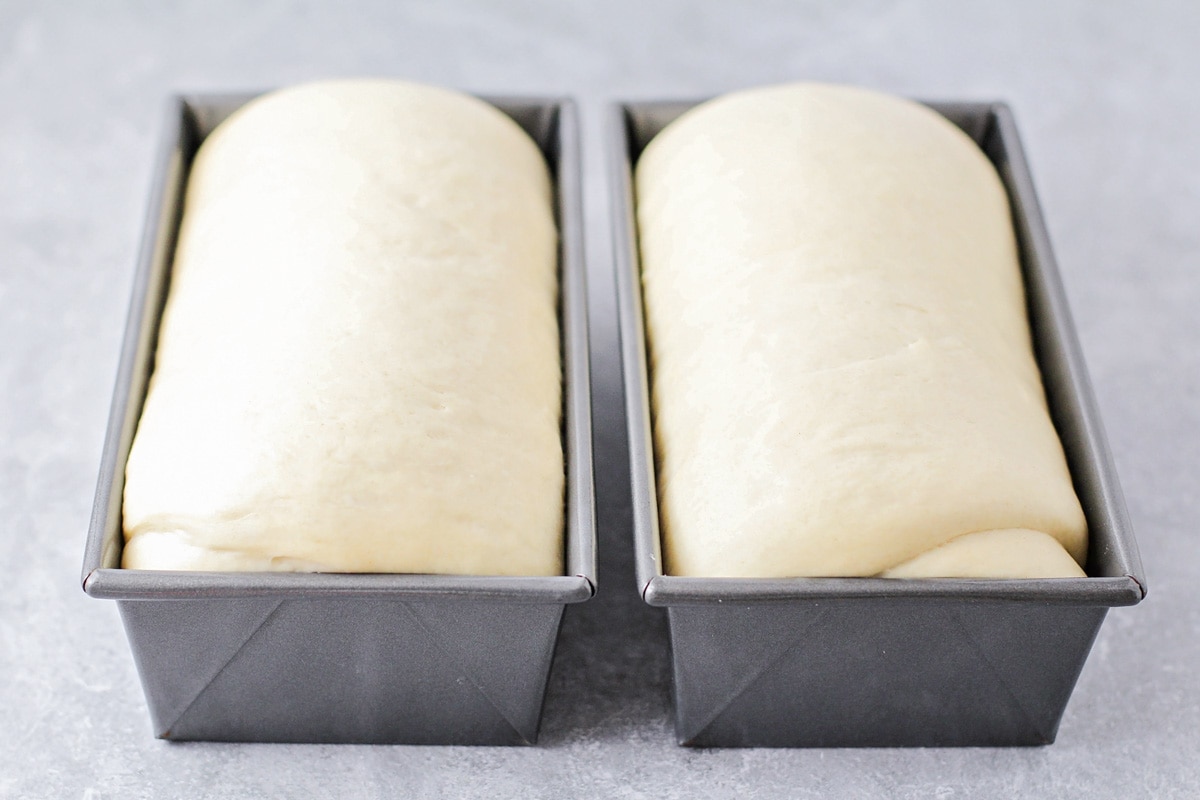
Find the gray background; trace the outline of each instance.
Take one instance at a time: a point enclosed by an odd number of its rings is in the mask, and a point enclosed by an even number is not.
[[[1200,574],[1199,504],[1193,490],[1200,463],[1200,324],[1198,128],[1200,5],[1191,2],[855,3],[512,2],[398,3],[101,3],[0,0],[0,582],[0,798],[15,797],[705,797],[1200,797]],[[83,596],[77,578],[163,98],[169,91],[254,89],[332,75],[396,75],[490,93],[571,94],[583,102],[602,554],[601,595],[568,611],[548,693],[540,746],[526,749],[170,744],[155,741],[114,605]],[[801,78],[852,82],[924,98],[1005,99],[1013,105],[1023,133],[1146,563],[1151,596],[1140,607],[1114,610],[1101,633],[1052,747],[1011,750],[694,751],[676,748],[669,728],[668,655],[664,618],[637,602],[633,587],[601,137],[603,103],[614,98],[694,97],[755,84]]]

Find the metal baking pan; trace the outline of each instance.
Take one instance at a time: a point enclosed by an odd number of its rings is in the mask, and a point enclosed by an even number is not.
[[[667,608],[673,658],[673,687],[677,737],[681,744],[700,746],[962,746],[1033,745],[1053,742],[1066,703],[1108,608],[1137,604],[1146,594],[1143,569],[1012,113],[1003,103],[930,103],[970,135],[995,164],[1010,194],[1036,351],[1051,409],[1090,528],[1087,578],[1060,580],[891,580],[867,578],[711,579],[664,575],[661,568],[653,448],[631,168],[650,139],[696,102],[639,102],[614,105],[608,118],[621,339],[629,435],[638,590],[648,604]]]
[[[565,604],[585,601],[594,594],[596,570],[588,352],[578,124],[574,103],[563,99],[489,99],[525,129],[544,152],[555,179],[560,242],[560,324],[564,370],[565,576],[523,578],[385,574],[221,573],[120,570],[123,541],[121,511],[125,464],[153,367],[157,328],[166,296],[189,164],[200,142],[214,127],[254,96],[177,96],[170,101],[136,276],[83,565],[83,588],[91,597],[117,599],[158,737],[179,740],[476,744],[527,744],[536,741],[548,673]]]

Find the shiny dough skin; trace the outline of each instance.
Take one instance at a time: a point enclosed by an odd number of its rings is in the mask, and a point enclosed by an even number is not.
[[[1083,576],[1087,527],[1047,405],[1032,347],[1007,195],[994,168],[972,140],[937,113],[911,102],[861,89],[814,84],[795,84],[733,93],[688,111],[652,140],[636,165],[636,191],[656,449],[659,506],[667,572],[672,575],[730,577],[855,576],[1012,578]]]
[[[537,146],[512,120],[489,104],[454,92],[395,81],[357,80],[307,84],[262,96],[240,109],[206,138],[193,163],[151,384],[126,468],[123,567],[140,569],[395,572],[501,575],[561,574],[564,465],[560,436],[561,384],[557,314],[557,241],[548,168]]]

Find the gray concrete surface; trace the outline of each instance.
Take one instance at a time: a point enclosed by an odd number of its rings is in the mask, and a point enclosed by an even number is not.
[[[1200,535],[1196,484],[1200,468],[1200,176],[1198,170],[1200,6],[1187,2],[759,2],[725,3],[641,2],[273,2],[103,3],[0,0],[0,715],[0,798],[490,797],[714,797],[1071,798],[1200,796]],[[114,605],[83,596],[77,578],[162,100],[172,90],[239,90],[335,75],[395,75],[492,93],[565,93],[584,102],[603,573],[599,598],[568,613],[546,703],[541,746],[525,749],[167,744],[151,738],[146,711]],[[1139,607],[1111,612],[1064,718],[1057,744],[1042,749],[694,751],[677,748],[669,731],[668,656],[664,619],[634,598],[601,145],[603,103],[614,98],[693,96],[796,77],[852,82],[927,98],[1004,98],[1014,106],[1025,138],[1147,566],[1151,596]]]

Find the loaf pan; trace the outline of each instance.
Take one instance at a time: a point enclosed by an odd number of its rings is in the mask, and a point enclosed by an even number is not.
[[[136,275],[83,566],[83,589],[93,597],[117,600],[158,737],[177,740],[474,744],[527,744],[536,741],[548,673],[565,604],[585,601],[593,595],[596,571],[588,355],[577,114],[572,101],[555,99],[490,99],[530,134],[544,153],[554,175],[560,239],[560,325],[564,372],[563,444],[566,457],[565,526],[565,575],[554,577],[470,577],[406,574],[216,573],[120,570],[123,541],[121,511],[125,464],[153,368],[157,329],[166,295],[190,161],[203,137],[253,95],[225,96],[177,96],[170,101]]]
[[[929,103],[972,137],[997,167],[1009,194],[1020,252],[1035,347],[1050,407],[1089,526],[1090,548],[1085,578],[1058,580],[893,580],[864,578],[729,579],[669,576],[662,571],[632,168],[649,139],[696,102],[636,102],[613,106],[608,120],[621,339],[629,436],[638,589],[647,604],[667,608],[672,649],[674,709],[678,742],[698,746],[982,746],[1047,744],[1053,741],[1070,694],[1108,608],[1136,604],[1146,595],[1142,567],[1012,113],[1003,103]]]

